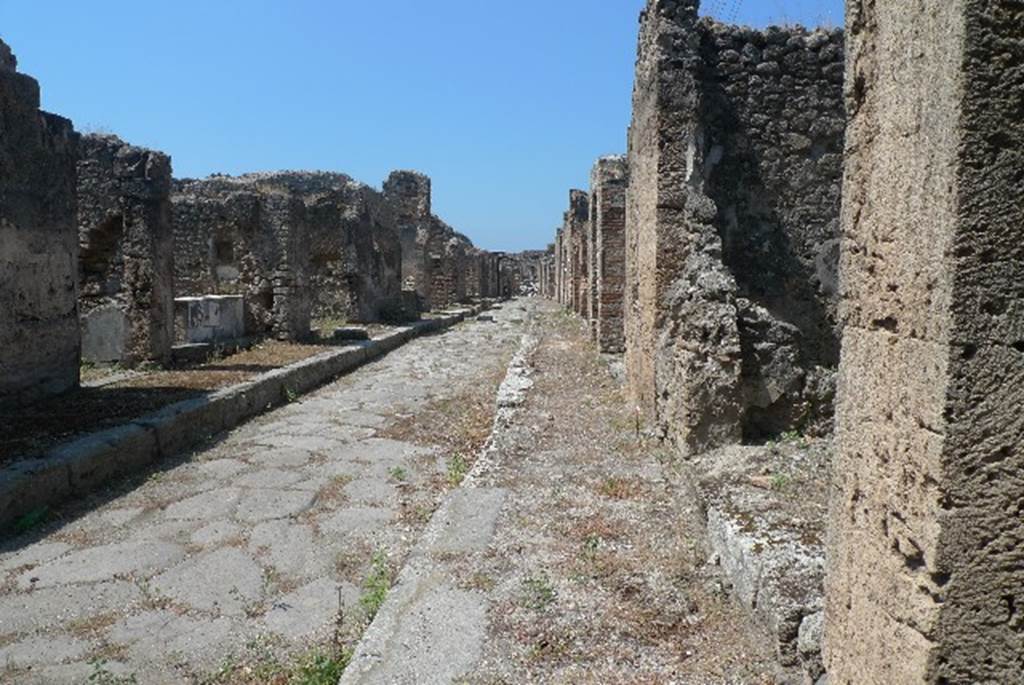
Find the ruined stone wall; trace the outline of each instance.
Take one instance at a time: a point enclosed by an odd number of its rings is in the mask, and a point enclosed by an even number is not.
[[[40,111],[39,86],[35,80],[16,71],[16,60],[8,47],[0,41],[0,403],[28,401],[36,397],[60,392],[78,385],[80,364],[80,337],[77,312],[77,278],[78,238],[76,228],[75,168],[78,138],[69,120]]]
[[[556,229],[554,257],[554,297],[555,301],[561,304],[565,305],[564,292],[564,272],[565,266],[563,236],[563,228]]]
[[[473,243],[431,212],[431,179],[415,171],[394,171],[384,183],[384,196],[394,209],[398,222],[402,253],[402,271],[403,287],[417,291],[428,308],[442,308],[465,302],[472,291],[484,288],[469,283],[469,279],[476,277],[472,265]],[[488,273],[487,282],[493,282]]]
[[[843,341],[837,412],[837,492],[833,498],[826,608],[826,659],[831,683],[1024,683],[1024,420],[1024,301],[1019,296],[1024,270],[1021,252],[1024,241],[1024,119],[1020,118],[1024,94],[1024,8],[1020,4],[957,0],[923,5],[883,0],[849,4],[848,128],[841,262]]]
[[[756,440],[790,430],[828,432],[838,343],[835,331],[835,273],[843,121],[841,32],[770,29],[760,32],[697,19],[695,2],[651,0],[643,14],[629,143],[630,180],[627,213],[627,365],[633,397],[654,426],[689,451],[747,439]]]
[[[271,335],[280,339],[299,339],[309,334],[311,302],[308,278],[310,256],[306,207],[301,197],[289,192],[260,189],[256,175],[251,177],[214,176],[208,179],[175,181],[172,197],[175,247],[175,291],[177,296],[199,296],[207,294],[240,294],[246,297],[246,330],[248,334]]]
[[[170,206],[171,161],[165,154],[128,145],[114,136],[86,136],[81,140],[77,174],[77,215],[79,250],[79,312],[82,340],[82,359],[93,362],[118,362],[129,367],[145,360],[166,360],[173,344],[173,235]]]
[[[267,174],[251,174],[246,176],[260,192],[293,194],[306,204],[306,224],[309,258],[308,276],[312,317],[338,319],[359,322],[374,322],[394,318],[401,307],[401,249],[395,209],[381,193],[342,174],[322,172],[282,172]]]
[[[625,347],[623,312],[625,281],[625,211],[628,170],[626,158],[621,156],[601,158],[594,166],[591,176],[591,223],[593,227],[592,241],[595,262],[592,277],[594,284],[591,313],[595,338],[601,351],[608,353],[622,353]]]

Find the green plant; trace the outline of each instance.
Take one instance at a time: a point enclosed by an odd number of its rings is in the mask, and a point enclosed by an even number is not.
[[[17,519],[13,525],[14,530],[16,534],[20,534],[25,533],[37,527],[45,522],[49,516],[50,510],[45,506],[34,509]]]
[[[372,556],[370,572],[363,584],[363,593],[359,601],[365,612],[367,622],[371,622],[385,601],[391,585],[391,571],[385,553],[379,550]]]
[[[456,452],[448,462],[447,466],[448,478],[450,484],[457,487],[463,480],[468,470],[468,463],[462,454]]]
[[[93,685],[137,685],[138,681],[134,674],[129,674],[125,676],[120,676],[109,671],[106,667],[107,661],[100,659],[95,659],[88,662],[92,669],[92,671],[88,677],[87,682]]]
[[[389,474],[394,480],[398,481],[403,482],[407,480],[408,475],[406,471],[402,466],[396,466],[389,469]]]
[[[523,605],[529,608],[540,610],[545,608],[555,600],[557,594],[549,579],[545,573],[538,576],[529,576],[522,581],[522,585],[524,593],[523,600]]]
[[[312,650],[298,659],[289,682],[294,685],[335,685],[350,662],[352,653],[347,649],[338,649],[331,652]]]
[[[285,387],[284,390],[285,398],[288,403],[294,403],[298,398],[298,394],[293,388],[289,387]]]
[[[790,478],[786,474],[776,473],[771,477],[771,489],[775,491],[780,492],[786,489],[790,482]]]

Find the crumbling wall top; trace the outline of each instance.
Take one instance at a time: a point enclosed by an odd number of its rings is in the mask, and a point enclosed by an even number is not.
[[[8,45],[0,39],[0,71],[17,71],[17,59]]]
[[[391,173],[383,186],[384,193],[393,204],[401,215],[409,217],[426,218],[432,214],[431,201],[431,178],[419,172],[408,170],[396,170]]]

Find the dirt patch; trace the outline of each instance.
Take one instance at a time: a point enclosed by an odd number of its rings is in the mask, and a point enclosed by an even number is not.
[[[673,487],[664,472],[662,449],[638,440],[635,419],[621,387],[576,320],[550,310],[543,315],[541,341],[535,357],[534,386],[518,419],[514,447],[504,455],[494,482],[511,493],[500,518],[495,539],[485,559],[467,572],[467,578],[494,578],[489,633],[481,666],[468,681],[480,684],[521,682],[638,683],[703,682],[774,683],[775,663],[770,641],[714,583],[717,572],[708,565],[700,510]]]
[[[308,358],[332,348],[326,345],[308,345],[268,340],[249,349],[190,368],[174,370],[155,370],[139,373],[121,381],[97,387],[84,387],[39,402],[0,411],[0,426],[4,427],[0,441],[0,468],[20,458],[37,456],[46,449],[79,435],[117,426],[179,401],[192,398],[248,380],[258,375]],[[99,368],[89,372],[93,378],[102,377]]]

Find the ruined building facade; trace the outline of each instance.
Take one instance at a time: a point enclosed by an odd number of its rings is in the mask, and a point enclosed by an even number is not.
[[[69,120],[41,111],[39,85],[33,78],[17,72],[17,62],[9,47],[0,41],[0,404],[12,401],[22,402],[77,386],[80,377],[80,339],[77,304],[78,238],[76,227],[75,170],[78,138]]]
[[[170,159],[164,154],[132,146],[113,136],[90,135],[82,138],[77,169],[77,213],[79,252],[79,312],[81,327],[83,360],[91,362],[118,362],[129,367],[146,360],[163,361],[170,355],[173,339],[173,235],[170,196],[172,179]]]
[[[625,319],[627,365],[633,396],[650,422],[686,451],[798,430],[810,434],[829,431],[838,345],[835,313],[838,227],[844,118],[842,97],[843,41],[841,32],[771,29],[761,32],[697,19],[695,2],[650,2],[642,20],[629,147]]]

